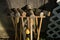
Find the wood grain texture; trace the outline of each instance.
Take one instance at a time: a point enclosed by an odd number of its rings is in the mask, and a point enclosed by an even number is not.
[[[27,4],[33,4],[31,5],[35,8],[38,8],[43,5],[44,5],[44,1],[45,1],[45,5],[48,1],[49,0],[7,0],[11,3],[8,4],[11,5],[12,8],[21,8]]]
[[[25,4],[26,6],[26,0],[9,0],[11,5],[11,8],[20,8],[24,6]]]

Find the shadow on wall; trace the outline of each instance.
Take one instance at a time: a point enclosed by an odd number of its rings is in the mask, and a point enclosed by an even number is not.
[[[4,28],[4,30],[0,30],[0,35],[1,35],[4,35],[3,36],[1,36],[0,37],[1,38],[5,37],[5,36],[7,36],[2,34],[4,33],[5,34],[5,31],[6,33],[9,37],[12,37],[14,34],[14,29],[12,25],[11,19],[7,17],[7,13],[9,13],[9,8],[7,0],[0,0],[0,29],[3,28]]]

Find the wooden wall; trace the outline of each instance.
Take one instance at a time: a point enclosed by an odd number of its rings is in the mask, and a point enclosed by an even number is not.
[[[44,0],[6,0],[8,1],[8,5],[12,7],[13,8],[20,8],[26,5],[27,4],[32,4],[34,8],[38,8],[44,4]],[[49,2],[47,1],[49,0],[45,0],[45,3]]]

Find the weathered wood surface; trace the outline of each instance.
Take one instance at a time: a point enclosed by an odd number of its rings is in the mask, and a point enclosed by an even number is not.
[[[26,6],[26,0],[6,0],[8,1],[8,5],[12,6],[10,7],[13,8],[20,8],[24,6],[25,4]]]
[[[8,1],[8,5],[12,7],[13,8],[20,8],[26,5],[27,4],[32,4],[34,8],[38,8],[44,4],[44,0],[6,0]],[[49,0],[45,0],[45,3],[49,2],[47,1]]]

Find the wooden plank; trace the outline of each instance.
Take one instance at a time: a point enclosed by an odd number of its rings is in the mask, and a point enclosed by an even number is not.
[[[45,5],[48,1],[49,0],[7,0],[10,1],[11,8],[21,8],[27,4],[33,4],[31,5],[35,8],[38,8],[43,5],[44,5],[44,1],[45,1]]]
[[[49,0],[27,0],[27,4],[32,4],[34,8],[38,8],[43,5],[44,5],[44,1],[45,1],[45,5],[48,1]]]
[[[26,6],[26,0],[8,0],[11,2],[9,3],[11,6],[11,8],[20,8],[24,6],[25,4]]]

